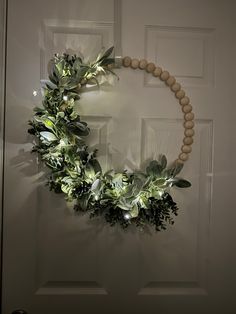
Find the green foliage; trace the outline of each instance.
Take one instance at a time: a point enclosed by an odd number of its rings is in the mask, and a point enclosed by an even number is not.
[[[175,176],[182,170],[183,165],[177,162],[171,167],[167,167],[167,158],[163,155],[157,160],[152,160],[144,172],[138,171],[131,173],[124,172],[120,173],[111,170],[103,174],[101,167],[96,157],[96,151],[91,152],[87,146],[85,139],[89,134],[90,130],[86,122],[81,120],[79,113],[75,109],[75,101],[79,100],[81,87],[91,81],[97,82],[97,75],[105,75],[110,72],[109,65],[115,62],[111,56],[113,48],[111,48],[99,55],[95,61],[86,65],[80,57],[65,54],[61,56],[57,55],[51,60],[49,70],[49,81],[43,81],[43,95],[42,108],[36,107],[33,120],[29,122],[30,127],[29,132],[37,140],[32,150],[41,156],[41,160],[50,168],[48,183],[50,189],[57,193],[64,193],[68,201],[77,200],[75,210],[89,212],[91,217],[102,215],[106,221],[112,225],[118,223],[124,228],[133,223],[140,227],[146,224],[154,225],[156,230],[165,229],[167,223],[173,224],[172,214],[177,215],[177,207],[169,193],[171,186],[183,188],[191,186],[189,182]]]

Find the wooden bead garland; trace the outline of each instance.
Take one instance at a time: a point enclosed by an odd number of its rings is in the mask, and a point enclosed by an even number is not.
[[[180,84],[176,81],[175,77],[171,75],[167,70],[163,71],[161,67],[155,65],[155,64],[144,59],[140,60],[136,59],[132,59],[127,56],[123,58],[122,63],[124,67],[131,67],[133,70],[138,68],[142,70],[146,70],[147,73],[151,73],[154,77],[158,77],[167,84],[166,85],[175,93],[175,97],[178,99],[183,111],[184,115],[184,124],[183,122],[184,129],[184,133],[185,137],[183,139],[183,144],[181,148],[181,151],[176,162],[183,163],[188,160],[190,154],[192,150],[191,146],[193,142],[194,130],[194,113],[192,112],[192,108],[189,97],[185,93]]]

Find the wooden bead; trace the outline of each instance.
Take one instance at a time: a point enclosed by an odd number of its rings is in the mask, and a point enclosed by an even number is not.
[[[192,149],[190,145],[184,145],[181,147],[181,151],[184,153],[189,153],[193,150]]]
[[[184,105],[182,108],[182,111],[185,113],[191,112],[192,111],[192,107],[189,103],[188,105]]]
[[[186,96],[181,99],[180,100],[180,104],[183,106],[188,105],[190,101],[189,97]]]
[[[139,64],[139,68],[143,70],[144,69],[146,68],[147,64],[147,60],[143,59],[141,60],[140,60]]]
[[[184,163],[184,161],[179,159],[176,159],[175,163],[185,164]]]
[[[193,142],[193,138],[191,137],[186,137],[183,139],[183,143],[186,145],[191,145]]]
[[[186,137],[192,137],[195,133],[194,129],[185,129],[185,132],[184,133]]]
[[[175,77],[173,76],[169,76],[169,77],[166,82],[167,85],[171,87],[176,81]]]
[[[129,67],[131,65],[131,61],[132,61],[130,57],[128,56],[127,56],[123,58],[123,66],[125,67]]]
[[[170,75],[168,71],[163,71],[160,76],[160,78],[162,81],[166,81],[169,77]]]
[[[178,93],[177,91],[175,95],[177,99],[182,99],[185,95],[185,93],[182,89],[178,91]]]
[[[156,67],[154,63],[148,63],[146,67],[146,71],[149,73],[153,72],[154,71]]]
[[[153,74],[152,72],[153,76],[158,77],[160,76],[162,72],[162,68],[160,67],[156,67],[153,72]]]
[[[190,113],[186,113],[184,116],[184,118],[186,121],[190,121],[194,119],[194,114],[192,112],[188,112]]]
[[[188,159],[188,154],[184,153],[182,153],[179,155],[179,159],[183,161],[189,160]]]
[[[185,121],[184,124],[185,129],[192,129],[194,126],[194,122],[192,121]]]
[[[133,69],[137,69],[139,66],[139,60],[137,59],[132,59],[131,64],[131,68]]]
[[[174,92],[176,92],[180,90],[181,89],[181,85],[179,83],[175,83],[171,86],[171,90]]]

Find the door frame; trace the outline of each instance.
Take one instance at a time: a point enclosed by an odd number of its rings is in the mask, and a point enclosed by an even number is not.
[[[4,198],[4,170],[5,148],[5,119],[6,97],[6,67],[7,61],[6,63],[7,49],[7,18],[8,0],[0,0],[0,286],[0,302],[2,305],[2,290],[3,286],[2,282],[3,262],[3,220]]]

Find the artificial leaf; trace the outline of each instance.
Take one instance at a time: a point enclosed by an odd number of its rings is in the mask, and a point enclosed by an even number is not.
[[[96,179],[92,184],[91,187],[91,191],[93,191],[95,193],[99,191],[101,187],[101,180],[100,179]]]
[[[160,162],[162,169],[165,169],[167,165],[167,159],[165,155],[161,155],[160,160]]]
[[[55,64],[55,68],[57,71],[58,77],[64,76],[63,75],[63,71],[65,67],[65,61],[66,60],[62,59],[60,61]]]
[[[157,179],[154,181],[153,182],[154,185],[158,187],[162,187],[161,188],[165,186],[166,186],[167,181],[165,180],[167,179],[162,178],[158,178],[160,179]]]
[[[40,81],[42,88],[47,88],[52,89],[52,90],[57,88],[57,85],[51,81],[49,80],[40,80]]]
[[[110,47],[109,49],[105,51],[105,52],[102,56],[98,61],[98,63],[104,60],[105,59],[106,59],[110,56],[113,51],[114,47]]]
[[[73,65],[73,67],[75,70],[79,70],[82,64],[82,59],[79,57],[77,57]]]
[[[139,213],[139,209],[137,204],[134,204],[132,207],[132,208],[129,213],[132,218],[133,218],[137,217]]]
[[[102,174],[102,169],[100,164],[97,159],[91,159],[89,162],[93,168],[96,174],[98,173]]]
[[[91,164],[87,163],[86,166],[85,170],[85,174],[88,179],[94,179],[95,175],[95,172],[93,166]]]
[[[174,177],[178,174],[180,173],[183,168],[183,163],[176,162],[174,166],[172,171],[171,172],[171,176]]]
[[[59,139],[53,134],[53,133],[45,131],[41,132],[40,133],[40,134],[43,138],[49,142],[55,141]]]
[[[175,179],[172,184],[173,185],[174,185],[180,188],[186,188],[191,187],[191,183],[189,181],[182,179],[175,178]]]
[[[160,164],[159,165],[158,161],[154,160],[152,161],[151,161],[146,169],[146,171],[147,175],[154,176],[159,176],[161,174],[162,168]]]
[[[84,195],[80,197],[77,201],[78,205],[78,209],[82,210],[83,211],[87,210],[88,203],[89,197],[88,195]]]

